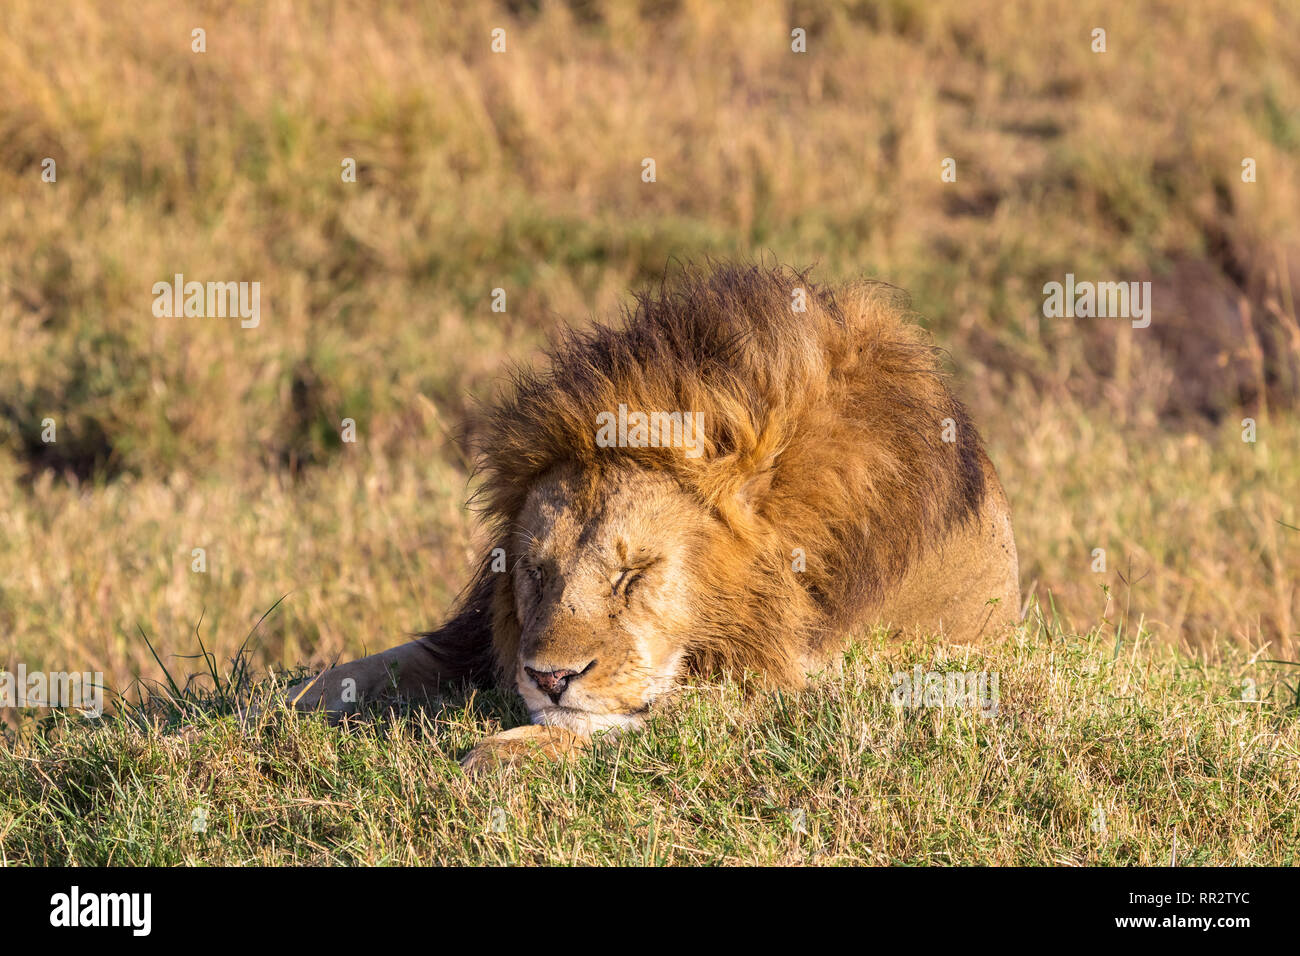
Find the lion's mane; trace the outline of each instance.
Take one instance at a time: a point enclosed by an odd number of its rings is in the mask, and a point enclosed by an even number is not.
[[[511,528],[531,488],[550,468],[574,465],[583,477],[582,497],[595,501],[610,470],[634,465],[669,476],[728,527],[733,544],[692,596],[704,621],[692,647],[692,662],[701,669],[755,670],[779,678],[793,676],[799,654],[859,625],[925,549],[977,513],[985,492],[979,436],[941,374],[938,353],[917,325],[902,291],[883,283],[861,282],[834,290],[818,286],[804,273],[783,268],[726,265],[710,268],[685,267],[654,291],[641,294],[617,323],[563,332],[550,348],[545,368],[515,371],[504,394],[489,407],[476,442],[482,482],[476,497],[494,544],[512,557]],[[473,679],[508,673],[518,636],[509,574],[492,573],[486,558],[451,623],[430,635],[449,669]],[[597,441],[597,416],[622,404],[630,409],[703,412],[703,454],[693,458],[674,447],[601,447]],[[805,557],[801,573],[791,569],[795,548]]]

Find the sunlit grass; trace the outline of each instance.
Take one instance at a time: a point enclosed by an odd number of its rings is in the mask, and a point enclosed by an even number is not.
[[[101,672],[116,698],[99,730],[74,725],[0,751],[0,851],[7,862],[340,860],[1167,862],[1173,838],[1197,862],[1296,862],[1294,689],[1300,629],[1300,421],[1295,412],[1300,260],[1300,19],[1282,0],[1180,7],[1157,2],[964,2],[563,4],[135,3],[128,16],[108,0],[9,0],[0,62],[0,667]],[[883,676],[941,650],[861,645],[845,673],[797,699],[741,703],[733,687],[704,684],[688,692],[676,716],[564,773],[469,788],[454,761],[478,735],[522,715],[499,695],[344,733],[283,714],[250,731],[217,716],[259,679],[386,647],[441,621],[482,546],[463,504],[473,485],[462,434],[511,361],[531,361],[554,328],[611,313],[679,260],[711,255],[811,264],[826,283],[868,274],[908,288],[973,410],[1012,501],[1024,593],[1054,607],[1059,623],[995,650],[1010,710],[994,721],[892,711]],[[1224,332],[1196,286],[1185,325],[1152,346],[1177,304],[1165,286],[1152,330],[1042,318],[1041,286],[1063,274],[1168,281],[1176,262],[1220,278],[1254,325]],[[152,284],[180,272],[193,279],[261,282],[263,321],[154,318]],[[1211,413],[1179,407],[1185,384],[1213,384]],[[139,721],[167,698],[192,701],[152,732]],[[1146,636],[1113,653],[1120,619]],[[1239,698],[1246,677],[1272,694],[1250,705]],[[198,805],[211,807],[206,836],[187,829]],[[1090,829],[1094,807],[1106,807],[1110,840]],[[1176,345],[1205,341],[1203,359],[1178,358]],[[790,52],[792,28],[807,29],[808,53]],[[507,28],[508,52],[489,51],[495,26]],[[506,831],[485,831],[493,807],[506,811]],[[1095,26],[1109,31],[1105,55],[1090,50]],[[207,30],[207,53],[190,51],[194,28]],[[1258,182],[1240,180],[1245,156],[1257,161]],[[357,183],[341,180],[343,159],[357,160]],[[356,421],[357,442],[340,441],[343,418]],[[10,733],[30,716],[1,711]]]
[[[666,863],[1283,864],[1300,863],[1300,734],[1296,671],[1235,653],[1216,664],[1154,647],[1137,631],[1104,624],[1085,634],[1059,634],[1035,613],[1035,621],[1006,643],[982,649],[892,645],[878,634],[848,652],[841,673],[823,675],[802,695],[768,695],[719,681],[692,687],[645,731],[600,746],[573,764],[525,766],[470,780],[456,762],[477,737],[524,718],[516,702],[497,694],[456,695],[441,709],[380,713],[338,729],[317,718],[274,709],[244,724],[213,697],[185,703],[183,731],[143,729],[138,719],[105,719],[98,728],[74,718],[0,752],[0,853],[5,863],[147,864],[420,863],[662,864]],[[999,706],[991,718],[969,709],[896,707],[890,696],[895,672],[997,671]]]

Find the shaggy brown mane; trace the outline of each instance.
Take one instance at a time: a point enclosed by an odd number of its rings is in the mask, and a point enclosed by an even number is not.
[[[507,395],[490,410],[478,444],[483,484],[477,498],[497,544],[512,562],[516,553],[510,533],[531,486],[556,465],[576,465],[585,480],[584,498],[595,501],[608,470],[634,465],[670,476],[724,522],[736,539],[737,566],[700,585],[699,602],[718,602],[692,652],[695,665],[790,673],[798,651],[855,625],[903,575],[925,547],[977,512],[985,493],[979,437],[940,373],[937,353],[913,321],[904,293],[883,283],[862,282],[832,292],[812,283],[805,272],[776,268],[724,266],[707,270],[686,269],[652,293],[642,294],[617,325],[565,332],[549,351],[549,369],[516,374]],[[491,574],[486,560],[453,621],[431,636],[445,662],[470,678],[509,668],[517,638],[509,574]],[[596,442],[597,416],[621,405],[640,410],[703,412],[703,454],[692,459],[673,447],[605,448]],[[807,555],[804,573],[789,570],[794,548]],[[796,289],[806,290],[806,313],[791,309]],[[946,420],[951,419],[957,440],[942,441]]]

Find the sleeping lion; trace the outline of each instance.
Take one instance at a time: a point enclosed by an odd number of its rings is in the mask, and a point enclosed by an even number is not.
[[[875,625],[968,643],[1015,622],[1019,609],[1017,558],[1008,503],[976,429],[940,374],[935,350],[913,322],[899,290],[874,282],[828,290],[785,268],[725,266],[709,270],[686,269],[674,282],[640,297],[619,323],[566,332],[549,351],[549,368],[517,375],[508,394],[489,409],[477,450],[483,482],[478,492],[490,545],[446,624],[406,644],[326,671],[289,695],[296,708],[345,712],[386,695],[432,697],[445,682],[499,683],[521,694],[533,723],[479,741],[463,762],[470,771],[539,754],[557,758],[580,749],[597,732],[635,729],[685,676],[754,671],[775,687],[796,688],[841,653],[847,640]]]

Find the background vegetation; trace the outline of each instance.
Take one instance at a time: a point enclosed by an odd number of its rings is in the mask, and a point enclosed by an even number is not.
[[[1003,692],[1029,704],[1014,728],[1000,720],[933,737],[954,716],[926,715],[918,724],[889,708],[880,676],[891,658],[753,717],[717,704],[729,745],[699,723],[630,745],[626,760],[686,793],[809,782],[818,837],[772,838],[772,808],[798,801],[742,798],[717,824],[739,835],[704,840],[703,821],[667,839],[608,828],[681,805],[667,783],[606,795],[616,755],[583,770],[550,799],[516,783],[514,812],[529,837],[493,844],[482,838],[454,854],[379,839],[388,815],[455,806],[476,827],[489,798],[469,798],[450,761],[476,719],[336,738],[308,722],[240,752],[214,721],[193,742],[129,727],[0,749],[0,847],[9,861],[565,859],[571,846],[552,822],[587,813],[574,859],[1167,860],[1171,831],[1200,846],[1203,860],[1285,860],[1296,843],[1295,661],[1300,615],[1300,11],[1284,0],[447,3],[8,1],[0,40],[0,668],[102,671],[113,690],[162,674],[141,629],[173,673],[201,672],[196,632],[223,668],[268,607],[288,595],[258,629],[251,659],[258,669],[315,666],[399,641],[436,621],[466,580],[475,544],[463,434],[509,363],[531,361],[559,323],[610,314],[679,259],[766,257],[815,267],[821,281],[881,277],[909,290],[972,406],[1015,511],[1024,591],[1056,616],[1003,649]],[[218,844],[170,844],[140,837],[199,793],[246,823],[222,787],[276,761],[298,761],[245,795],[272,810],[269,843],[254,830]],[[1150,329],[1102,319],[1044,319],[1043,284],[1071,272],[1083,279],[1152,281]],[[1122,617],[1154,647],[1124,666],[1144,691],[1065,697],[1055,643],[1110,647]],[[152,316],[153,282],[187,279],[260,281],[263,319],[255,330],[232,319]],[[1088,843],[1085,820],[1105,780],[1128,805],[1132,842],[1106,849]],[[1041,766],[1069,787],[1007,774],[1009,747],[1068,748]],[[383,795],[359,822],[324,795],[383,777]],[[950,833],[1002,818],[1019,836],[958,847]],[[1091,723],[1076,701],[1112,699],[1108,721]],[[922,737],[938,775],[906,762]],[[791,29],[807,30],[807,54],[791,53]],[[359,425],[356,444],[339,441],[341,420]],[[1256,680],[1262,700],[1243,703],[1242,680]],[[56,444],[41,442],[41,419],[55,418]],[[491,30],[506,29],[507,52],[490,51]],[[191,52],[191,30],[206,30],[207,53]],[[957,160],[957,182],[940,181],[940,162]],[[207,573],[193,573],[191,549],[205,548]],[[1092,52],[1092,29],[1107,30],[1107,52]],[[1242,418],[1257,420],[1257,442],[1242,441]],[[43,159],[57,161],[57,183],[41,178]],[[357,183],[342,182],[343,159],[358,165]],[[507,291],[507,312],[490,308],[495,288]]]

